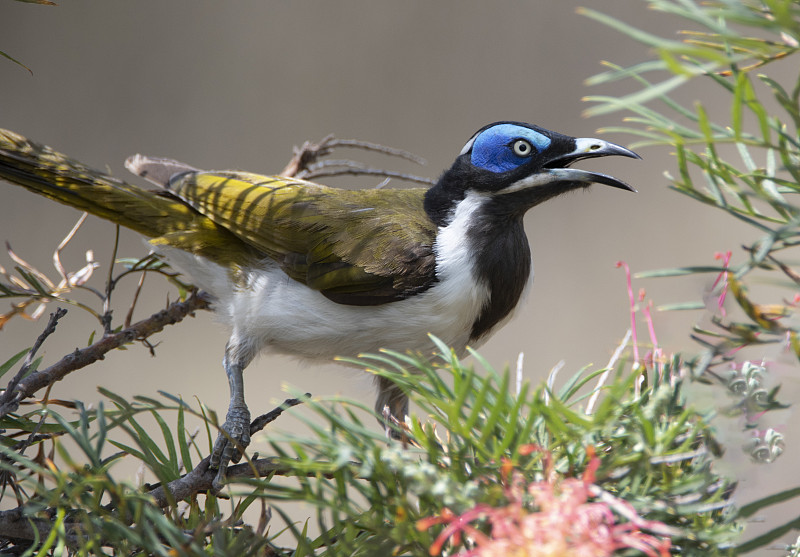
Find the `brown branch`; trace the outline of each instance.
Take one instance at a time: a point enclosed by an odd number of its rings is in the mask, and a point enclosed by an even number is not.
[[[797,284],[800,285],[800,275],[784,263],[780,261],[771,254],[766,257],[774,262],[784,273],[788,277]]]
[[[435,182],[431,179],[410,174],[368,167],[360,163],[349,160],[320,161],[320,159],[331,154],[335,149],[345,147],[355,148],[401,158],[422,165],[426,164],[424,159],[407,151],[373,143],[355,140],[339,139],[330,134],[317,143],[306,141],[302,146],[293,148],[293,157],[279,175],[307,179],[327,176],[352,175],[368,175],[392,178],[431,185]]]
[[[22,507],[4,511],[0,511],[0,535],[3,540],[9,540],[18,541],[25,540],[46,539],[52,528],[53,524],[53,520],[48,518],[32,517],[25,514],[24,509]],[[78,540],[78,536],[74,534],[74,529],[67,527],[67,542],[72,545],[77,545]]]
[[[161,485],[150,492],[155,504],[162,508],[168,507],[173,502],[188,498],[197,493],[211,490],[216,471],[208,468],[210,456],[203,460],[190,472],[181,478],[169,483],[166,490]],[[43,539],[47,537],[53,526],[53,518],[30,516],[25,514],[25,507],[19,507],[11,510],[0,511],[0,540],[26,540]],[[273,458],[253,459],[249,462],[229,467],[226,476],[230,478],[261,477],[276,473],[288,474],[290,470],[284,465],[277,464]],[[67,545],[76,546],[80,540],[80,522],[73,522],[68,520],[65,524]],[[107,510],[114,510],[109,504]]]
[[[300,147],[293,147],[293,157],[284,169],[280,173],[281,176],[290,177],[295,177],[302,171],[315,162],[321,157],[327,155],[331,149],[329,144],[335,137],[331,134],[322,139],[319,143],[313,143],[309,141],[305,141]]]
[[[149,493],[156,505],[163,508],[167,507],[174,502],[187,499],[196,494],[208,491],[213,491],[213,481],[217,474],[217,470],[208,468],[210,457],[206,457],[191,471],[180,478],[168,483],[165,488],[163,485],[154,488]],[[277,464],[275,457],[253,459],[248,462],[235,465],[228,467],[226,474],[226,479],[262,477],[275,473],[280,474],[287,474],[290,470],[284,465]]]
[[[208,468],[210,457],[206,457],[191,472],[165,486],[158,486],[150,490],[149,494],[160,508],[164,508],[176,501],[187,499],[196,494],[212,490],[213,481],[217,472]],[[23,506],[14,509],[0,512],[0,540],[26,541],[45,538],[50,532],[53,522],[52,518],[36,517],[25,515]],[[247,462],[229,467],[226,474],[228,479],[262,477],[273,474],[288,475],[292,473],[292,469],[283,464],[278,463],[276,458],[255,458]],[[286,409],[303,403],[304,399],[291,398],[286,400],[278,407],[258,417],[251,422],[250,430],[253,435],[279,417]],[[76,546],[80,541],[80,523],[67,521],[65,524],[67,545]],[[157,317],[173,308],[177,304],[170,307],[149,319]],[[112,502],[104,508],[109,511],[115,510]],[[204,298],[193,295],[184,305],[191,300]],[[204,309],[203,305],[194,309]],[[191,312],[187,311],[184,316]]]
[[[267,413],[257,417],[251,422],[250,429],[250,435],[252,436],[263,429],[270,423],[275,420],[287,409],[303,403],[306,399],[311,397],[311,393],[305,393],[303,399],[293,398],[285,400],[281,405]]]
[[[37,391],[62,379],[70,373],[104,358],[106,353],[125,344],[144,339],[162,330],[165,326],[177,323],[197,310],[208,309],[210,304],[208,298],[202,293],[193,293],[186,301],[173,303],[167,308],[116,333],[107,335],[88,347],[76,350],[46,369],[34,372],[19,381],[18,385],[8,388],[0,397],[0,417],[16,410],[22,400],[31,396]]]
[[[208,468],[210,457],[206,457],[191,471],[185,475],[167,484],[166,489],[161,485],[156,486],[148,492],[154,498],[157,505],[163,508],[175,501],[186,499],[198,493],[212,490],[217,471]],[[226,479],[262,477],[272,474],[285,475],[291,473],[291,469],[284,465],[278,464],[275,458],[255,458],[244,463],[229,467],[226,472]],[[292,398],[286,400],[278,407],[254,419],[250,426],[250,436],[254,435],[280,416],[286,409],[303,403],[305,399]],[[304,397],[310,397],[310,393],[306,393]]]
[[[29,351],[19,371],[11,380],[2,396],[0,396],[0,407],[4,404],[6,397],[10,397],[9,393],[13,393],[17,388],[19,384],[28,372],[33,362],[33,358],[48,336],[54,333],[59,320],[67,313],[67,309],[57,308],[55,312],[51,314],[47,325],[44,330],[39,336],[32,347]],[[2,416],[6,415],[3,412]]]
[[[331,134],[327,143],[327,147],[331,150],[335,148],[344,147],[350,147],[374,152],[405,159],[422,166],[426,164],[426,160],[415,154],[405,150],[384,145],[360,140],[348,139],[337,139]]]
[[[328,177],[348,175],[361,176],[377,176],[387,178],[396,178],[401,180],[429,185],[436,184],[432,179],[412,174],[375,168],[354,161],[342,160],[328,160],[309,165],[308,169],[298,172],[297,177],[304,179],[315,179],[321,177]]]

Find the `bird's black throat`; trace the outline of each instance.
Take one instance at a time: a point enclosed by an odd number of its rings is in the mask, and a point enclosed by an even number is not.
[[[449,226],[457,208],[467,197],[470,192],[481,196],[483,203],[473,214],[464,239],[473,255],[473,268],[463,272],[472,272],[476,281],[488,288],[489,299],[473,324],[470,336],[472,342],[485,336],[509,315],[519,302],[531,272],[531,256],[529,244],[523,227],[523,217],[527,209],[536,204],[513,195],[492,195],[497,188],[493,174],[476,170],[467,165],[467,158],[463,155],[441,177],[436,186],[426,192],[424,206],[429,218],[439,227]]]
[[[489,291],[489,300],[473,324],[470,336],[472,342],[486,335],[508,316],[518,304],[528,282],[531,270],[531,254],[529,244],[525,233],[521,216],[494,215],[490,204],[477,215],[473,225],[469,228],[466,240],[474,252],[474,268],[475,280],[485,285]]]

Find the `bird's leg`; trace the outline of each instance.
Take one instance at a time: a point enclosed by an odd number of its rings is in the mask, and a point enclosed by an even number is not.
[[[402,439],[402,435],[389,425],[393,419],[403,423],[408,413],[408,407],[409,403],[408,398],[399,387],[386,378],[381,377],[377,377],[376,380],[378,391],[378,395],[375,406],[376,413],[380,416],[384,416],[384,419],[379,418],[380,423],[384,426],[387,436],[397,439]],[[388,415],[385,414],[388,409]]]
[[[221,427],[210,458],[210,468],[219,470],[213,482],[214,489],[218,490],[222,487],[227,468],[230,462],[237,462],[250,441],[250,413],[245,402],[244,393],[243,370],[251,360],[253,356],[243,356],[230,341],[227,346],[223,363],[228,379],[230,390],[230,401],[225,422]]]

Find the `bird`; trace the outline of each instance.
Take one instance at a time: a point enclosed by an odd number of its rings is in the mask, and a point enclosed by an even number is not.
[[[13,132],[0,130],[0,178],[143,234],[158,255],[212,297],[212,308],[231,331],[222,360],[230,388],[230,406],[211,454],[210,467],[217,470],[214,487],[222,487],[228,465],[249,445],[250,412],[245,401],[243,371],[260,351],[289,354],[303,360],[324,361],[387,349],[430,353],[429,335],[435,335],[460,355],[484,342],[512,317],[532,284],[532,255],[522,221],[527,211],[557,196],[597,184],[635,192],[634,188],[613,176],[572,167],[583,159],[611,156],[641,158],[623,146],[592,137],[573,137],[518,121],[500,121],[484,126],[471,136],[450,166],[430,188],[345,190],[298,179],[239,171],[205,171],[171,159],[134,155],[124,163],[127,169],[156,187],[149,190],[97,171]],[[387,378],[377,378],[376,411],[403,419],[408,411],[408,397]]]

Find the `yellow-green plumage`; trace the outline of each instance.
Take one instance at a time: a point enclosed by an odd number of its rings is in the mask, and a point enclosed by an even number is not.
[[[87,166],[47,147],[33,142],[18,134],[0,129],[0,177],[46,197],[103,218],[140,233],[150,238],[173,237],[179,247],[210,258],[225,257],[224,253],[242,243],[229,232],[176,198],[164,196],[158,191],[147,190],[130,184]]]
[[[586,158],[615,155],[637,158],[635,152],[595,138],[574,138],[520,122],[497,122],[480,129],[465,145],[451,167],[430,190],[339,190],[299,180],[240,172],[203,172],[177,161],[136,156],[125,162],[129,170],[159,186],[155,192],[139,188],[101,173],[13,133],[0,131],[0,177],[56,200],[90,212],[144,234],[169,261],[216,297],[214,311],[232,328],[223,361],[232,394],[229,409],[209,465],[219,470],[214,485],[218,489],[234,454],[249,444],[250,414],[244,399],[243,370],[262,349],[317,360],[375,352],[383,349],[427,351],[429,332],[460,354],[483,341],[512,315],[530,283],[532,262],[521,218],[527,210],[555,196],[597,183],[628,190],[634,189],[612,176],[573,168],[572,163]],[[407,412],[407,399],[398,386],[380,377],[376,412],[402,420]]]
[[[425,189],[391,190],[342,190],[304,181],[239,172],[190,173],[170,184],[170,190],[198,211],[251,246],[275,260],[289,276],[335,299],[340,296],[345,303],[367,304],[385,302],[426,287],[434,271],[432,248],[436,228],[425,214],[422,203]],[[358,294],[362,302],[347,294]]]
[[[138,187],[91,168],[10,131],[0,130],[0,176],[42,195],[106,219],[146,235],[155,246],[172,246],[208,259],[232,271],[271,257],[289,276],[341,303],[370,306],[401,298],[430,286],[435,264],[432,247],[436,229],[425,214],[422,203],[425,189],[345,191],[299,180],[241,172],[187,172],[169,183],[168,189],[149,190]]]

